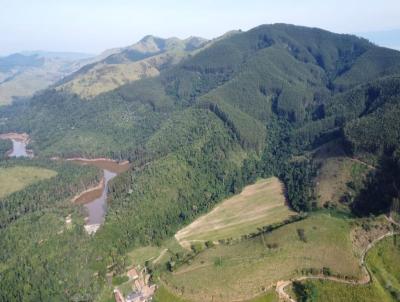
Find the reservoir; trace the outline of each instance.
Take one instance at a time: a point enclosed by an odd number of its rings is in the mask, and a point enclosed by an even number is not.
[[[110,180],[111,180],[119,174],[129,169],[130,165],[129,162],[118,163],[115,161],[108,159],[94,159],[75,158],[67,160],[81,165],[89,165],[94,166],[103,170],[103,178],[98,186],[87,190],[75,198],[73,202],[75,203],[82,204],[85,208],[87,213],[85,229],[90,234],[95,233],[100,226],[104,221],[107,210],[108,185]]]

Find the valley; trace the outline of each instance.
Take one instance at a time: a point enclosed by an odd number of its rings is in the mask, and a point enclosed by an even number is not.
[[[136,43],[116,50],[70,73],[59,82],[27,99],[0,108],[0,270],[0,301],[119,301],[246,302],[394,301],[398,298],[400,278],[395,264],[399,256],[398,234],[400,165],[400,52],[381,47],[353,35],[337,34],[320,29],[279,23],[259,26],[247,31],[235,31],[212,40],[193,37],[184,39],[147,36]]]

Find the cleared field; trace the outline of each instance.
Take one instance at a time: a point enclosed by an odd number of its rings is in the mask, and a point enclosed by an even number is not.
[[[189,225],[178,232],[175,236],[178,241],[183,247],[188,248],[193,242],[224,239],[231,238],[238,238],[242,235],[248,234],[257,230],[258,228],[280,222],[287,218],[295,213],[286,206],[285,199],[283,192],[283,185],[276,177],[260,180],[254,184],[245,187],[241,193],[230,198],[224,201],[207,214],[201,217]]]
[[[165,287],[161,286],[159,289],[158,288],[154,297],[154,302],[191,302],[191,301],[181,298],[168,291]],[[279,300],[275,293],[276,292],[272,290],[268,290],[267,293],[257,298],[251,300],[245,301],[248,302],[278,302]]]
[[[189,264],[182,265],[176,272],[165,274],[162,278],[171,290],[191,301],[246,301],[253,297],[262,295],[263,291],[279,280],[287,280],[300,274],[301,269],[308,268],[322,269],[324,267],[329,267],[333,273],[338,273],[359,279],[362,275],[358,258],[354,252],[350,236],[351,224],[351,219],[332,216],[326,213],[316,213],[306,219],[282,227],[268,234],[230,245],[218,245],[201,253]],[[300,239],[299,229],[303,230],[305,241]]]
[[[317,298],[316,302],[346,302],[350,301],[359,302],[372,302],[379,301],[384,302],[399,301],[395,298],[400,296],[400,268],[399,264],[400,258],[400,246],[399,242],[395,242],[393,237],[382,240],[377,246],[370,250],[367,256],[367,264],[373,275],[372,283],[364,286],[343,284],[329,281],[306,281],[316,287]]]
[[[318,198],[318,202],[321,207],[326,203],[330,202],[340,206],[340,200],[345,194],[351,190],[348,185],[351,182],[357,186],[361,186],[365,176],[370,169],[367,165],[346,156],[339,144],[328,143],[317,150],[315,154],[315,159],[322,164],[316,180],[316,194]]]
[[[17,167],[4,168],[0,168],[0,198],[4,197],[14,192],[21,190],[25,187],[41,180],[48,179],[52,177],[56,176],[56,172],[48,169],[33,167],[15,166]]]
[[[145,246],[136,248],[131,251],[127,254],[131,262],[131,264],[144,266],[147,260],[156,262],[159,264],[161,263],[165,265],[168,260],[170,255],[186,251],[180,245],[173,237],[163,242],[160,246]]]
[[[190,301],[182,299],[168,291],[165,287],[161,286],[161,287],[157,289],[155,296],[153,297],[153,301],[156,302],[190,302]]]

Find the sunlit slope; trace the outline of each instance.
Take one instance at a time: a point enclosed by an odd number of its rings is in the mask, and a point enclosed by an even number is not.
[[[241,193],[230,198],[217,205],[212,211],[194,221],[193,223],[179,231],[175,236],[180,243],[185,247],[190,248],[190,244],[196,242],[215,241],[220,239],[237,238],[255,232],[261,227],[281,222],[294,214],[287,206],[283,192],[283,184],[276,178],[258,180],[255,184],[245,187]]]
[[[12,193],[23,189],[23,188],[41,180],[48,179],[52,177],[56,176],[57,172],[47,169],[34,167],[14,166],[16,167],[4,168],[0,168],[0,198]]]

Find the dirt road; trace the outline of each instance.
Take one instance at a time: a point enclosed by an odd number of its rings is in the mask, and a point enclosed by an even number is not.
[[[360,261],[361,266],[364,273],[364,277],[359,280],[346,280],[335,277],[322,275],[318,276],[304,276],[296,278],[289,280],[278,281],[276,285],[276,291],[280,300],[290,302],[298,302],[285,292],[285,288],[292,284],[293,282],[298,281],[303,281],[309,279],[313,279],[326,280],[348,284],[355,285],[364,285],[371,282],[372,278],[371,272],[369,271],[365,262],[368,251],[376,245],[380,241],[390,236],[400,234],[400,233],[391,231],[374,240],[367,246],[362,254]],[[385,216],[388,221],[397,226],[400,227],[400,224],[396,222],[390,217]]]

